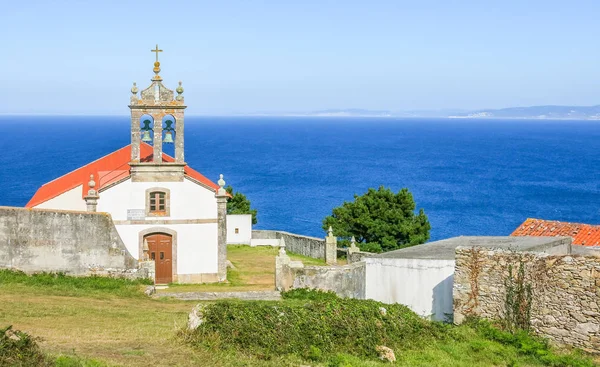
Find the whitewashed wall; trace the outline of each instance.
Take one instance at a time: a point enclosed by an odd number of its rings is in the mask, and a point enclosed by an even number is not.
[[[47,209],[69,210],[82,211],[86,211],[87,209],[86,204],[82,197],[83,190],[82,185],[80,185],[56,197],[46,201],[34,207],[36,208]]]
[[[98,212],[109,212],[112,216],[114,220],[127,220],[127,209],[136,209],[145,210],[146,200],[145,193],[147,189],[156,187],[170,189],[170,216],[160,218],[167,219],[217,219],[217,205],[215,195],[213,191],[203,187],[186,179],[182,182],[132,182],[130,179],[99,193],[100,195],[97,208]]]
[[[226,216],[227,226],[227,244],[245,244],[250,245],[252,238],[252,214],[231,214]],[[237,228],[239,233],[235,233]]]
[[[145,217],[146,224],[116,224],[115,226],[123,242],[133,257],[140,259],[139,246],[139,236],[140,232],[149,228],[158,227],[166,228],[177,232],[177,274],[193,274],[218,273],[218,244],[217,205],[214,192],[187,179],[182,182],[133,182],[129,179],[99,193],[97,212],[108,212],[116,222],[128,220],[127,215],[127,209],[137,209],[145,212],[146,202],[146,190],[150,188],[167,188],[170,192],[170,215],[158,217]],[[82,185],[77,187],[39,205],[35,208],[61,209],[66,210],[86,210],[86,203],[82,198]],[[160,224],[152,223],[161,220],[214,220],[214,223],[194,223]],[[251,219],[250,228],[244,227],[244,233],[251,233]]]
[[[395,258],[365,258],[366,266],[366,298],[388,303],[398,303],[406,305],[419,315],[442,321],[446,319],[446,314],[453,314],[453,277],[455,264],[454,260],[409,259]]]
[[[207,224],[186,224],[156,225],[152,224],[134,225],[117,225],[116,228],[127,248],[133,257],[139,259],[140,255],[139,250],[139,233],[145,229],[159,227],[167,228],[177,232],[177,274],[186,274],[217,273],[218,267],[218,249],[217,242],[218,238],[217,223],[209,223]]]

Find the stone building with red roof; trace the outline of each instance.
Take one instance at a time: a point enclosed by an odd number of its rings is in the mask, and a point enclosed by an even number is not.
[[[156,284],[176,282],[181,283],[217,282],[226,280],[226,203],[228,195],[224,188],[225,183],[222,177],[216,184],[187,165],[184,158],[184,99],[181,81],[175,92],[163,86],[157,47],[154,51],[157,55],[150,86],[139,93],[135,82],[132,87],[129,107],[131,114],[131,144],[115,151],[41,186],[25,207],[77,211],[96,211],[109,213],[121,238],[131,255],[139,260],[155,260]],[[174,144],[174,158],[163,153],[163,144]]]
[[[573,238],[572,245],[589,246],[600,246],[600,225],[594,225],[578,223],[563,222],[550,220],[527,218],[510,236],[553,236],[555,237],[568,236]]]

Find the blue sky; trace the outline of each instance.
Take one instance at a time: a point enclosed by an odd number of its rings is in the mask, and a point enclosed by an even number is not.
[[[0,15],[1,69],[0,113],[128,114],[129,89],[134,80],[142,88],[149,84],[154,56],[150,51],[157,42],[164,51],[160,56],[165,84],[174,89],[182,79],[189,114],[220,114],[262,112],[307,111],[335,108],[385,109],[394,111],[449,108],[470,109],[549,104],[591,105],[600,103],[600,49],[598,45],[600,1],[450,1],[340,1],[122,1],[3,1]]]

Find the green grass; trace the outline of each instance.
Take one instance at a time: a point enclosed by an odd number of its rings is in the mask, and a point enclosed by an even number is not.
[[[187,315],[196,302],[170,300],[169,302],[143,297],[123,296],[107,291],[105,297],[97,297],[100,291],[93,289],[70,296],[48,294],[47,289],[36,284],[25,282],[16,287],[0,287],[0,327],[11,325],[41,339],[40,344],[43,352],[62,367],[152,366],[271,367],[308,365],[313,366],[375,367],[384,365],[373,355],[368,356],[356,355],[355,339],[345,350],[317,353],[270,355],[259,355],[243,348],[214,348],[220,340],[207,338],[204,342],[214,346],[190,346],[182,341],[180,334],[187,321]],[[387,345],[396,351],[397,366],[588,366],[592,364],[577,364],[582,359],[576,355],[565,355],[577,362],[567,363],[560,353],[552,350],[553,361],[542,361],[535,350],[545,351],[526,340],[495,333],[484,324],[472,324],[457,326],[431,323],[425,320],[413,319],[409,315],[407,326],[412,325],[407,335],[412,336],[405,341]],[[262,304],[280,305],[294,309],[312,301],[298,291],[280,302],[238,302],[243,305]],[[351,322],[363,322],[360,315],[365,315],[361,307],[347,314]],[[310,296],[318,302],[326,301],[329,296]],[[69,285],[74,280],[59,278]],[[420,325],[420,330],[412,329],[414,325]],[[399,310],[407,311],[401,306],[395,306]],[[315,313],[313,317],[319,317],[322,313]],[[370,330],[368,323],[363,326]]]
[[[145,286],[153,283],[147,279],[133,280],[97,276],[85,277],[76,277],[70,276],[60,273],[40,273],[29,275],[19,271],[13,271],[4,269],[0,269],[0,291],[24,289],[29,289],[34,288],[46,294],[68,296],[94,296],[103,297],[109,295],[123,297],[143,297],[143,293],[139,291]]]
[[[330,293],[299,290],[284,293],[282,302],[230,302],[237,312],[251,312],[255,307],[268,316],[272,306],[292,312],[303,312],[296,320],[303,320],[303,327],[291,330],[313,330],[323,326],[328,333],[299,334],[302,339],[319,335],[342,335],[347,325],[353,325],[361,331],[336,347],[336,342],[325,348],[316,341],[295,344],[296,349],[305,344],[306,349],[288,354],[239,346],[213,334],[189,344],[182,340],[181,331],[186,325],[187,315],[196,302],[147,298],[142,293],[146,282],[96,277],[80,278],[51,274],[26,275],[18,272],[0,270],[0,328],[10,325],[39,338],[41,350],[52,366],[70,367],[157,366],[274,367],[308,365],[312,366],[367,367],[383,366],[371,349],[372,345],[360,341],[372,333],[382,337],[386,345],[396,351],[397,366],[561,366],[586,367],[595,365],[586,357],[575,353],[553,350],[543,340],[524,334],[506,333],[485,322],[472,322],[459,326],[429,322],[416,317],[402,305],[384,306],[389,310],[388,315],[398,314],[406,322],[386,327],[386,332],[406,327],[401,337],[376,334],[383,324],[378,324],[373,301],[349,300],[346,307],[335,306],[339,299]],[[228,257],[237,268],[229,273],[230,284],[212,285],[213,289],[235,290],[272,289],[276,248],[265,247],[231,246]],[[246,345],[257,343],[269,334],[263,318],[251,314],[241,322],[254,322],[255,327],[247,328]],[[279,338],[271,339],[273,345],[294,343],[284,341],[289,337],[284,334]],[[191,286],[173,286],[167,291],[186,291]],[[331,329],[322,320],[339,320]],[[314,303],[313,312],[297,311]],[[292,255],[295,260],[306,258]]]
[[[60,355],[55,357],[53,362],[55,367],[110,367],[110,365],[104,362],[93,359],[84,358],[79,356],[73,355]],[[49,357],[52,358],[52,356]]]

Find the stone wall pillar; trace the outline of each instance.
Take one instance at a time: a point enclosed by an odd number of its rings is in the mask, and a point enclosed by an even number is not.
[[[140,126],[141,122],[140,119],[143,114],[142,110],[133,110],[132,108],[131,113],[131,161],[136,163],[140,162],[140,144],[141,140],[140,131]]]
[[[275,286],[276,290],[280,291],[284,291],[289,289],[290,285],[286,283],[286,274],[287,272],[285,268],[289,266],[291,259],[287,254],[285,250],[285,245],[279,247],[280,249],[278,255],[275,260]]]
[[[354,258],[353,254],[354,254],[360,251],[360,250],[356,245],[356,241],[354,236],[352,236],[350,243],[350,247],[347,248],[347,260],[348,264],[350,264],[354,262],[353,260]]]
[[[89,180],[88,185],[89,187],[88,192],[84,199],[86,203],[86,207],[88,212],[96,212],[97,210],[97,201],[99,198],[98,192],[95,189],[96,184],[94,180],[94,176],[92,173],[90,176],[90,182]]]
[[[175,113],[175,120],[176,118],[175,125],[175,163],[185,163],[184,154],[184,116],[183,111]]]
[[[218,235],[218,279],[221,283],[227,280],[227,227],[226,223],[227,209],[227,201],[228,197],[225,188],[224,190],[225,182],[221,173],[218,183],[220,187],[217,191],[216,196],[217,201]]]
[[[162,120],[162,116],[153,114],[152,116],[154,120],[153,131],[154,131],[153,142],[153,163],[162,163],[162,142],[163,138],[162,134],[163,130],[162,126],[163,124]]]
[[[328,234],[326,238],[325,237],[326,242],[325,249],[325,261],[327,265],[333,265],[337,264],[337,238],[333,234],[331,225],[328,230]]]

